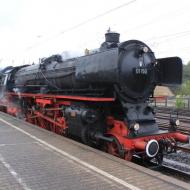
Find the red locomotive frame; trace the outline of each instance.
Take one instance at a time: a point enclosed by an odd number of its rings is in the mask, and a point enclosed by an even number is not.
[[[31,109],[27,109],[27,113],[24,119],[29,122],[54,132],[61,135],[65,135],[68,127],[65,119],[61,112],[63,106],[71,106],[73,102],[78,101],[97,102],[114,102],[116,98],[102,98],[73,96],[57,95],[45,94],[17,93],[9,92],[4,100],[0,102],[0,111],[3,111],[11,115],[18,117],[22,117],[22,112],[21,107],[14,103],[16,98],[17,102],[21,98],[25,100]],[[152,138],[158,141],[162,139],[166,140],[170,142],[169,144],[171,149],[175,146],[176,141],[184,142],[188,142],[189,138],[187,135],[182,134],[178,132],[167,132],[163,134],[153,135],[142,137],[132,138],[128,138],[127,136],[129,132],[126,125],[123,121],[116,120],[111,116],[106,117],[107,123],[107,132],[105,135],[114,139],[114,142],[106,142],[106,151],[116,156],[124,158],[126,160],[131,160],[133,155],[136,151],[140,152],[144,152],[148,143]],[[39,109],[38,110],[32,109],[33,105],[37,105]]]

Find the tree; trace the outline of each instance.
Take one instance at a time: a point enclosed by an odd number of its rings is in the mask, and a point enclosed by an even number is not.
[[[183,65],[183,82],[188,81],[186,80],[190,80],[190,60],[187,65]]]
[[[190,61],[186,64],[188,65],[183,65],[183,83],[179,88],[175,88],[174,86],[173,90],[176,95],[189,96],[190,96]]]
[[[177,91],[178,96],[179,95],[190,96],[190,80],[186,80]]]

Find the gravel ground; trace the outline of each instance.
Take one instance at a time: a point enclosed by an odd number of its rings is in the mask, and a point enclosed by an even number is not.
[[[186,172],[190,174],[190,153],[183,152],[181,151],[176,152],[178,153],[173,153],[168,155],[164,157],[163,164],[167,165]]]

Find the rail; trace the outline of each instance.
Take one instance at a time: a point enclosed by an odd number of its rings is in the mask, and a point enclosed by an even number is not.
[[[168,129],[170,128],[169,117],[170,116],[161,116],[157,114],[156,116],[157,122],[159,126],[160,129]],[[189,124],[190,120],[186,120],[188,121],[186,122],[183,121],[183,123],[181,119],[180,121],[180,126],[178,126],[177,131],[178,131],[185,134],[190,135],[190,126]]]
[[[176,146],[176,149],[179,150],[183,151],[184,152],[190,153],[190,147],[182,146]]]

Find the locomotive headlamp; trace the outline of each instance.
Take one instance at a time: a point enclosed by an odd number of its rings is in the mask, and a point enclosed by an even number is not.
[[[138,131],[140,127],[139,123],[135,123],[133,127],[135,131]]]
[[[146,53],[148,52],[148,47],[144,46],[143,48],[143,52]]]
[[[180,120],[178,119],[176,119],[175,124],[177,126],[181,125],[180,124]]]
[[[176,131],[177,130],[177,126],[178,128],[180,124],[180,120],[176,118],[170,118],[170,130],[172,131]]]
[[[170,121],[171,126],[179,126],[180,124],[180,120],[179,119],[175,119],[171,118]]]

